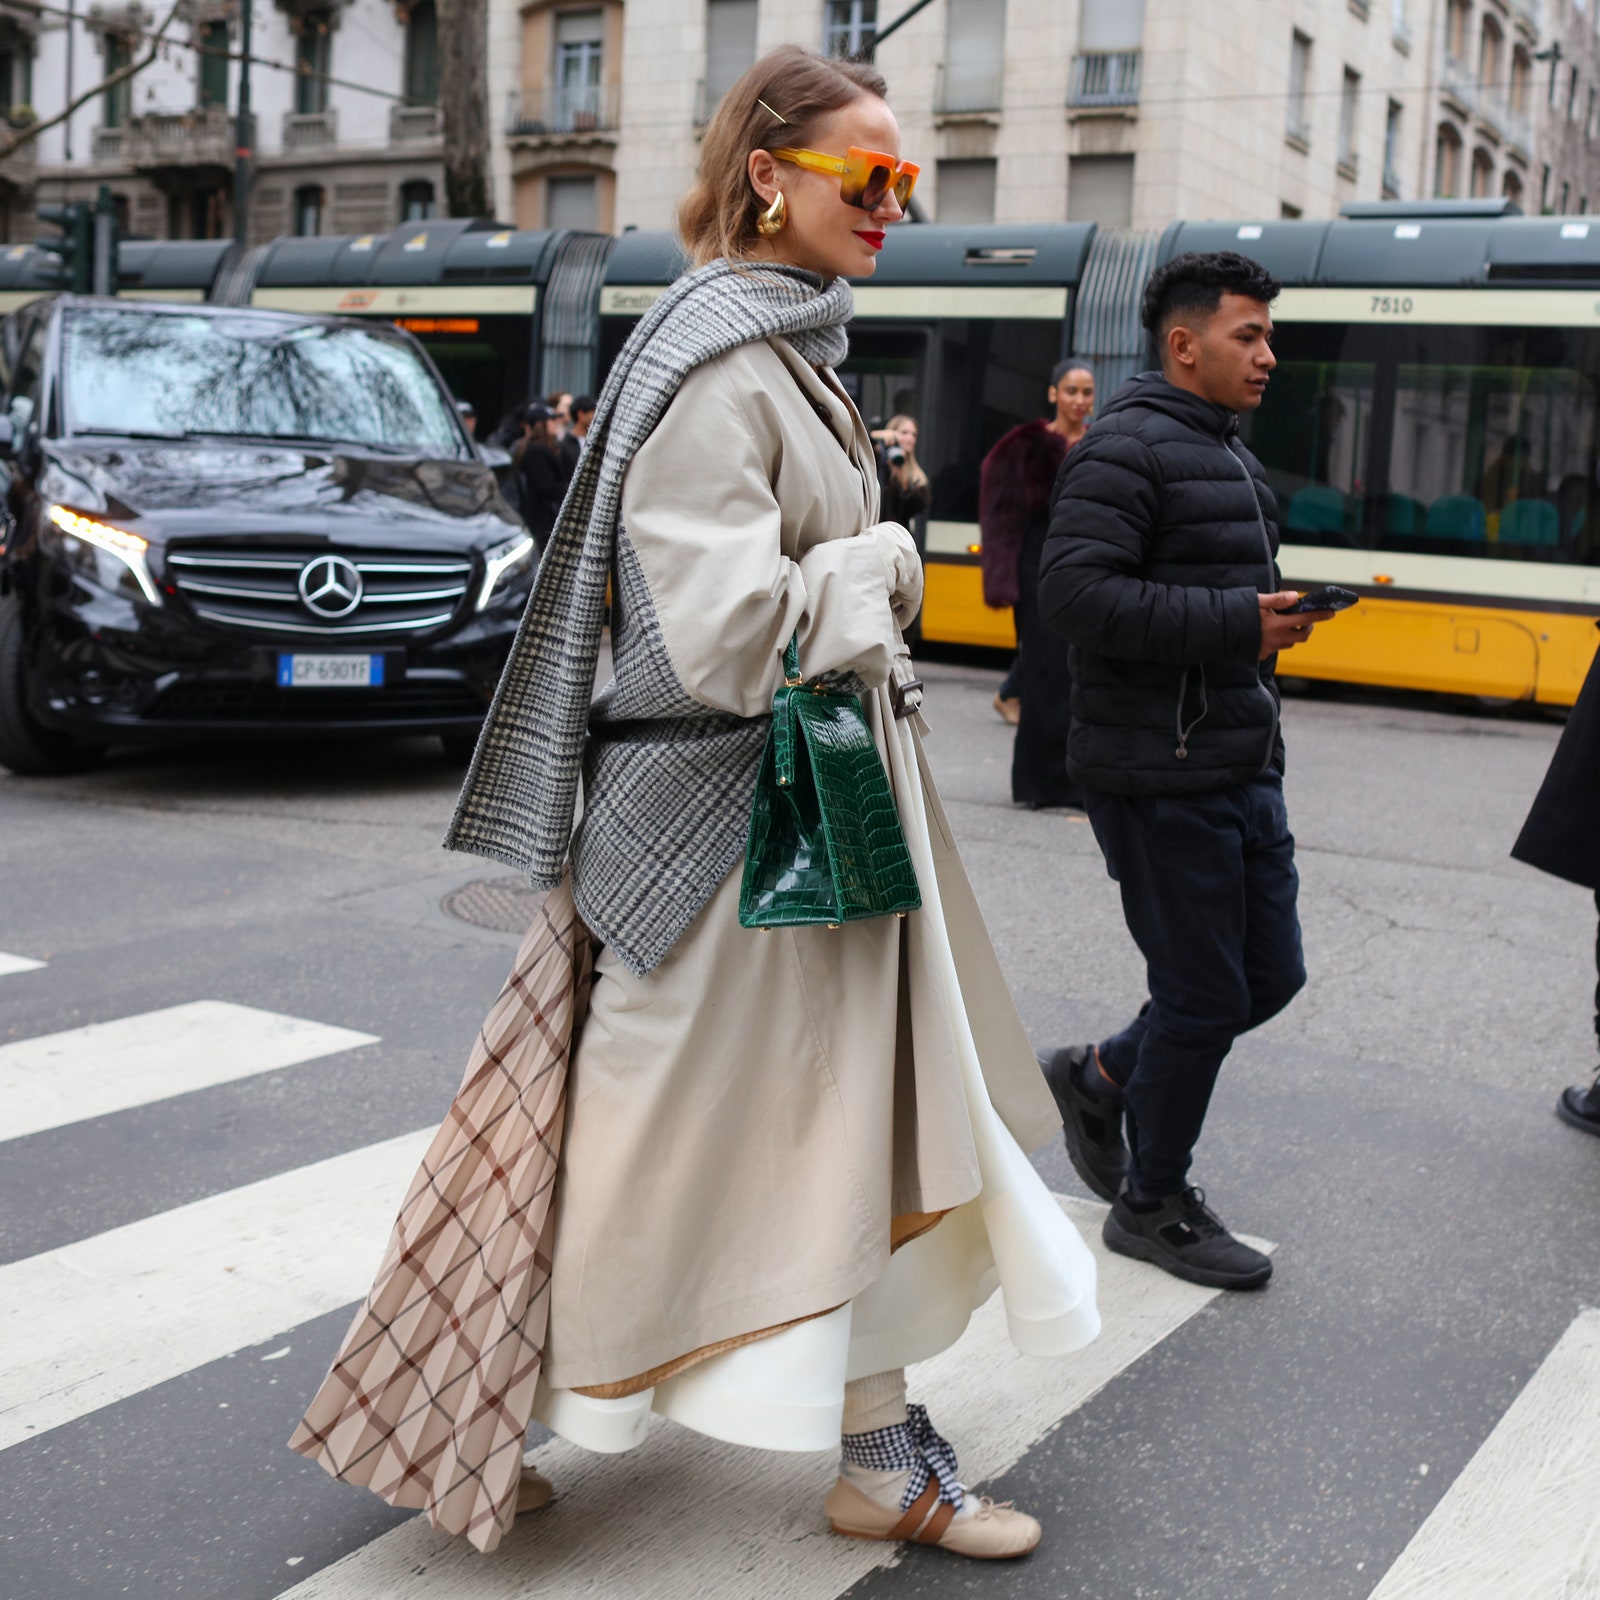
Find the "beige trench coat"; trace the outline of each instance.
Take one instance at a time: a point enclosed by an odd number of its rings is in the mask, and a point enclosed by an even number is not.
[[[623,495],[622,524],[644,574],[675,672],[695,700],[748,717],[769,711],[785,641],[798,626],[806,675],[849,670],[877,689],[864,700],[886,755],[891,777],[920,786],[916,802],[897,792],[902,819],[934,864],[945,938],[930,938],[928,911],[844,926],[757,933],[738,927],[736,869],[662,964],[642,978],[601,950],[588,1015],[572,1066],[553,1259],[545,1386],[613,1397],[638,1392],[732,1345],[848,1303],[883,1273],[894,1246],[980,1194],[980,1175],[958,1061],[962,1008],[992,1105],[1022,1151],[1039,1146],[1060,1125],[990,944],[914,732],[889,713],[888,678],[909,673],[896,615],[908,621],[920,597],[921,566],[906,530],[879,522],[876,466],[867,430],[832,374],[812,371],[783,340],[745,345],[693,372],[630,467]],[[649,850],[649,814],[640,811],[640,849]]]

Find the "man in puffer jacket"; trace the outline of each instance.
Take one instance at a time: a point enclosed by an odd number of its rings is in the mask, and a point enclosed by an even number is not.
[[[1063,1114],[1068,1151],[1080,1176],[1113,1205],[1104,1228],[1107,1246],[1195,1282],[1223,1288],[1259,1288],[1271,1276],[1271,1260],[1231,1236],[1187,1177],[1218,1071],[1235,1038],[1280,1012],[1305,982],[1296,904],[1297,878],[1282,789],[1283,755],[1273,660],[1332,613],[1284,615],[1298,594],[1280,589],[1275,503],[1257,462],[1237,439],[1238,413],[1259,407],[1273,366],[1270,304],[1280,286],[1259,264],[1232,253],[1182,255],[1154,273],[1145,291],[1142,316],[1161,353],[1163,372],[1138,375],[1119,390],[1064,465],[1055,487],[1038,588],[1041,617],[1071,640],[1072,712],[1067,758],[1147,968],[1150,999],[1127,1029],[1098,1045],[1057,1050],[1043,1065]]]

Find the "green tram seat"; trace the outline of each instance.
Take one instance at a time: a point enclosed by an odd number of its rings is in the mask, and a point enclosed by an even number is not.
[[[1474,542],[1483,542],[1487,532],[1487,518],[1484,503],[1472,495],[1448,495],[1435,500],[1428,508],[1423,529],[1424,536],[1431,539]]]

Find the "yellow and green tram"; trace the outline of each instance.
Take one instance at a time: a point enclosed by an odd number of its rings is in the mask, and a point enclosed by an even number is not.
[[[1298,676],[1569,705],[1600,638],[1600,217],[1523,218],[1502,201],[1349,206],[1337,221],[1179,222],[1159,233],[1076,224],[972,227],[913,225],[891,230],[875,276],[860,284],[844,381],[869,420],[903,410],[917,416],[933,502],[915,530],[925,561],[924,640],[1005,649],[1015,643],[1011,615],[982,604],[978,486],[982,458],[1007,428],[1044,413],[1049,370],[1068,353],[1093,362],[1104,394],[1154,358],[1137,318],[1141,288],[1153,267],[1185,250],[1235,249],[1261,260],[1286,286],[1275,311],[1279,365],[1264,405],[1243,427],[1280,500],[1285,580],[1302,589],[1332,581],[1360,591],[1364,601],[1284,662]],[[473,401],[485,426],[529,393],[596,388],[631,327],[684,265],[669,234],[526,233],[479,221],[429,221],[381,235],[278,240],[245,252],[224,242],[122,244],[117,292],[389,318],[416,332],[457,394]],[[21,245],[0,252],[0,312],[52,289],[56,262]]]

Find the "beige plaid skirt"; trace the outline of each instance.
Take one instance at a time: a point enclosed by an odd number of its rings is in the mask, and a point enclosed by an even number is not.
[[[565,884],[547,896],[473,1050],[464,1080],[406,1195],[376,1281],[289,1445],[343,1481],[368,1488],[393,1505],[424,1510],[435,1528],[464,1535],[482,1551],[492,1550],[513,1522],[522,1454],[543,1356],[551,1268],[550,1237],[570,1057],[587,1005],[592,965],[591,943]]]

